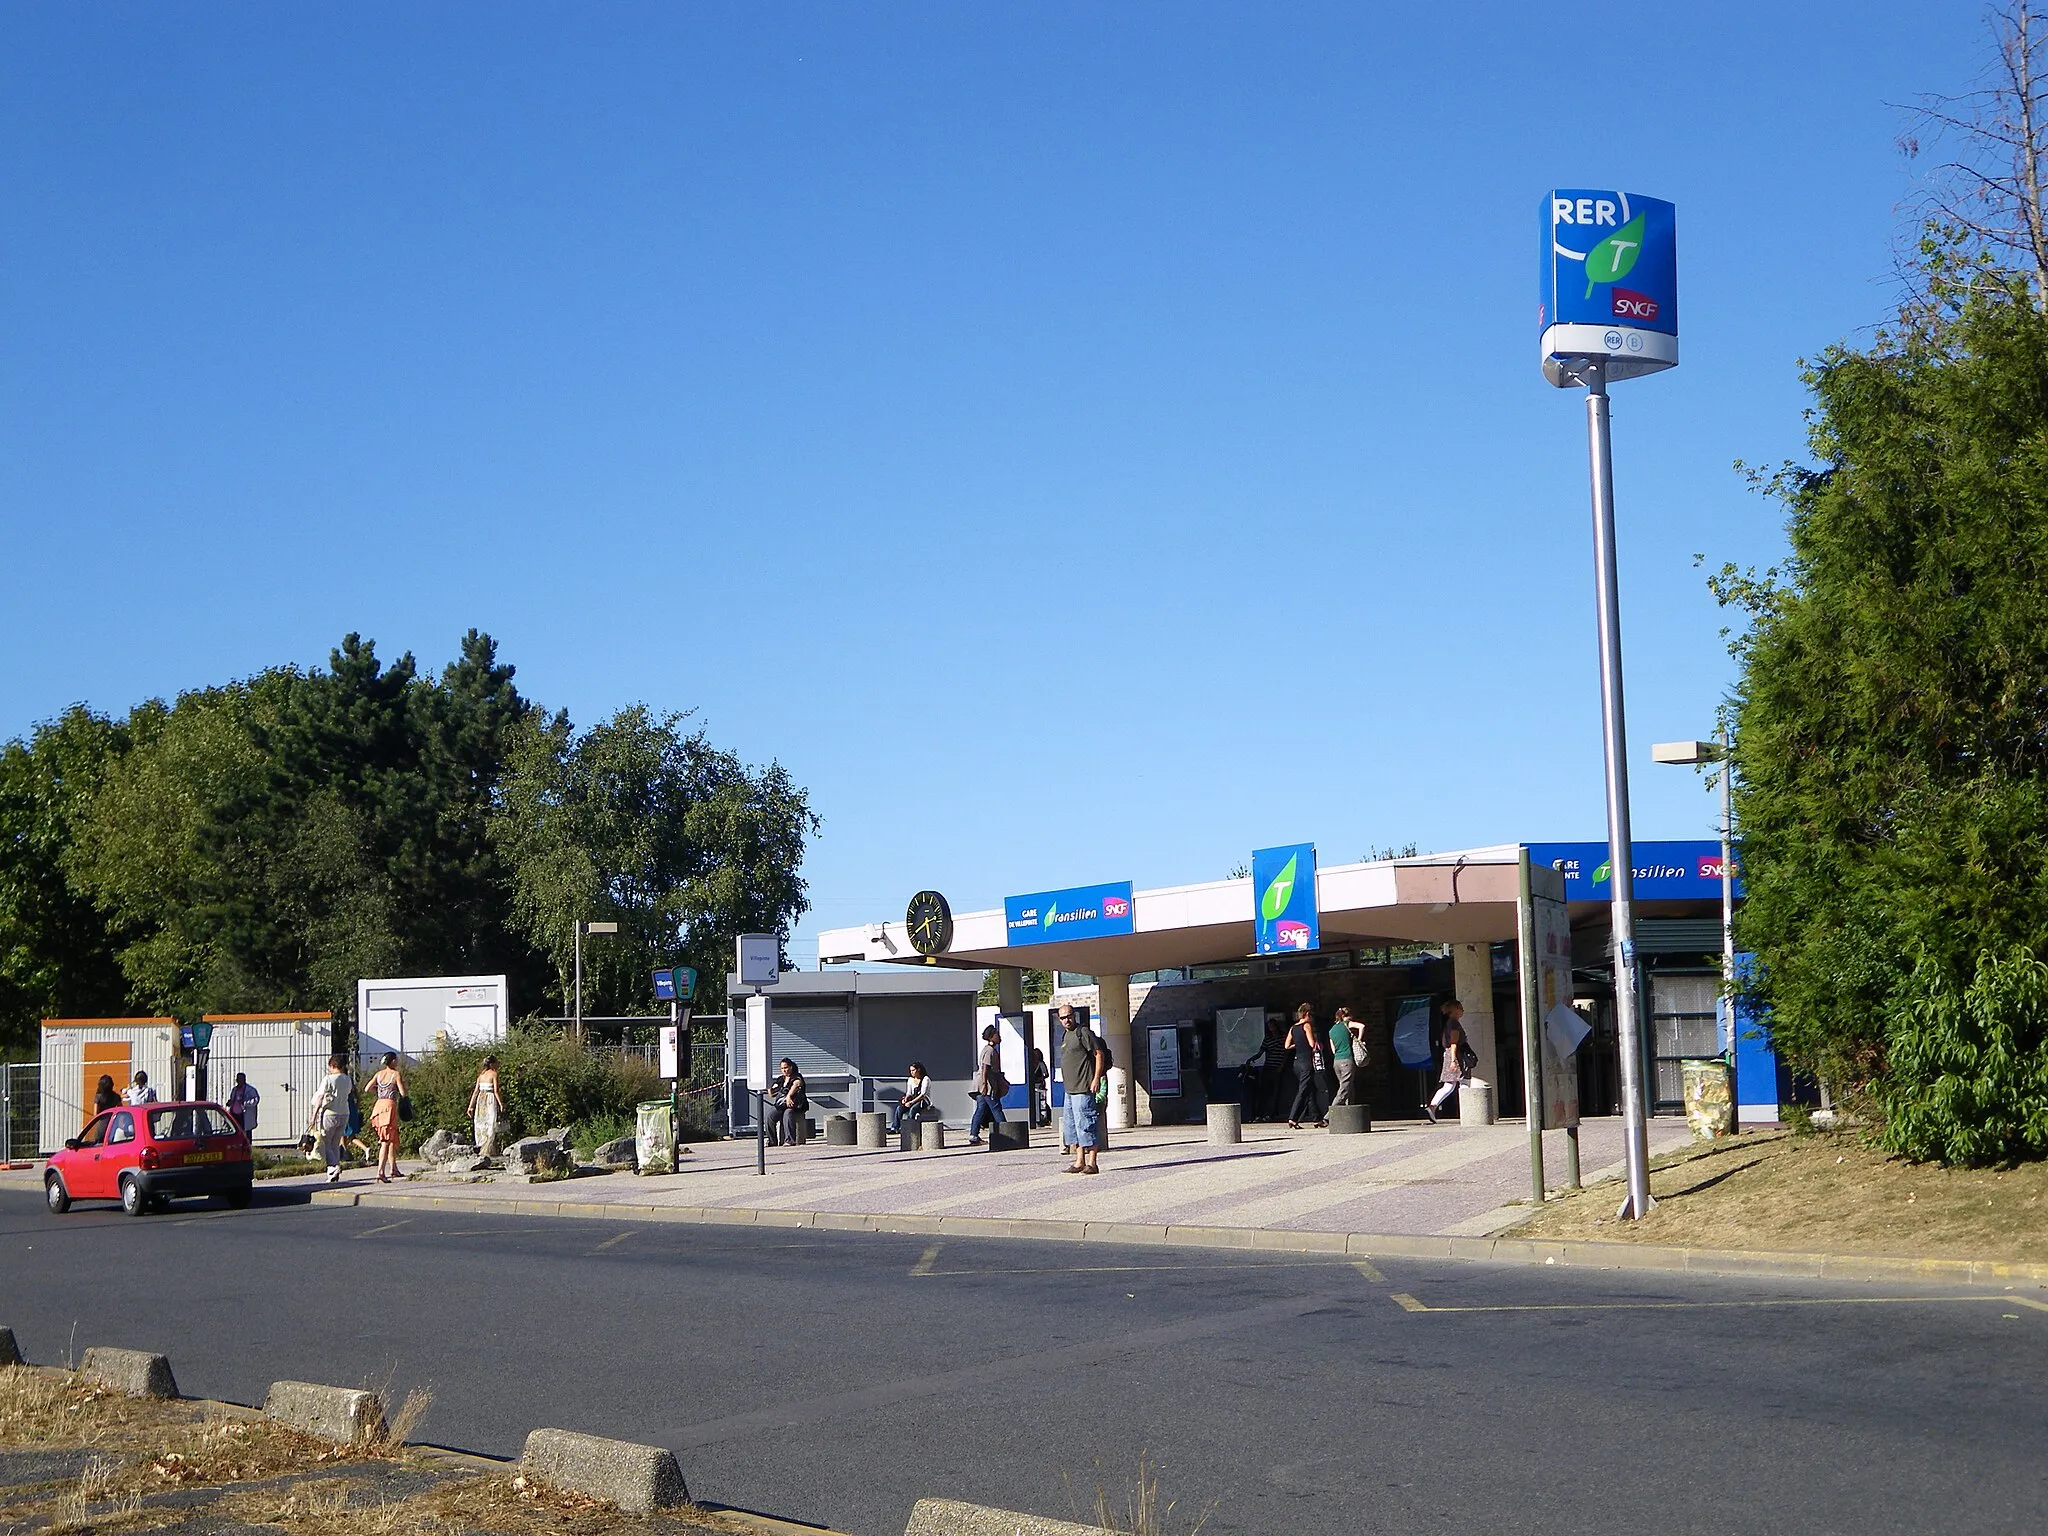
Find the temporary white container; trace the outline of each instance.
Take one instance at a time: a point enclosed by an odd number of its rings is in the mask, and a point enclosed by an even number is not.
[[[162,1099],[178,1098],[181,1086],[173,1082],[179,1027],[175,1019],[160,1017],[107,1019],[46,1019],[41,1022],[40,1153],[56,1152],[91,1119],[91,1107],[98,1076],[108,1075],[117,1091],[128,1087],[136,1070],[144,1071]]]
[[[253,1139],[257,1144],[284,1145],[295,1141],[308,1129],[308,1107],[324,1076],[332,1047],[332,1018],[327,1012],[204,1015],[204,1022],[213,1026],[207,1070],[209,1098],[224,1105],[239,1071],[260,1094]]]

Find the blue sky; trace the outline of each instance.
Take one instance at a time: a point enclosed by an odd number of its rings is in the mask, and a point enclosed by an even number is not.
[[[495,634],[528,693],[587,723],[631,702],[696,710],[721,745],[790,767],[825,820],[807,868],[816,906],[798,932],[892,914],[928,883],[966,910],[1064,883],[1218,879],[1257,845],[1313,839],[1327,863],[1412,839],[1426,849],[1603,834],[1582,403],[1537,373],[1534,277],[1538,196],[1551,185],[1621,186],[1679,206],[1683,366],[1616,389],[1616,459],[1636,830],[1645,838],[1710,834],[1714,807],[1690,771],[1650,766],[1649,743],[1706,731],[1732,672],[1695,556],[1766,564],[1781,549],[1780,516],[1730,469],[1802,451],[1799,360],[1882,319],[1908,176],[1893,102],[1966,84],[1986,50],[1977,6],[1891,3],[1604,8],[1244,4],[7,5],[0,13],[0,546],[0,736],[82,700],[109,711],[285,661],[314,665],[350,629],[438,668],[471,624]]]

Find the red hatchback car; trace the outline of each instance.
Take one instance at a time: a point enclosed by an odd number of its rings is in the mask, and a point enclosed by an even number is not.
[[[63,1214],[75,1199],[118,1199],[127,1215],[140,1216],[182,1196],[220,1195],[233,1208],[247,1207],[252,1197],[253,1160],[250,1141],[224,1108],[214,1103],[185,1102],[123,1106],[102,1112],[48,1160],[45,1175],[46,1204],[52,1213]]]

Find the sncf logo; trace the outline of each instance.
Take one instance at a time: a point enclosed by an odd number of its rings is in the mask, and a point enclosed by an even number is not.
[[[1280,948],[1306,951],[1309,947],[1310,931],[1308,925],[1297,921],[1281,920],[1276,925],[1276,943]]]
[[[1103,903],[1103,915],[1108,918],[1123,918],[1130,914],[1130,903],[1127,899],[1116,897],[1106,897]]]
[[[1612,291],[1612,315],[1618,318],[1647,321],[1654,321],[1659,314],[1660,306],[1658,302],[1646,295],[1617,286]]]

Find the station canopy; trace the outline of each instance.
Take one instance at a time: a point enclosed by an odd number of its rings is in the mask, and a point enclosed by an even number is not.
[[[916,952],[902,917],[826,931],[820,935],[820,963],[883,962],[1061,970],[1093,975],[1126,975],[1251,957],[1256,947],[1254,882],[1245,878],[1133,891],[1132,932],[1011,945],[1003,909],[954,914],[953,942],[944,954],[930,959]],[[1511,942],[1518,934],[1519,844],[1324,867],[1317,869],[1316,891],[1323,951],[1427,943]],[[1540,882],[1556,878],[1544,867],[1536,872]]]

